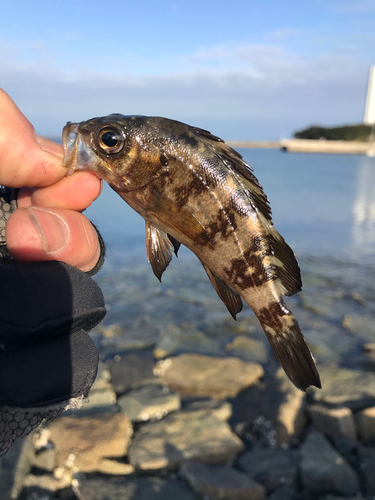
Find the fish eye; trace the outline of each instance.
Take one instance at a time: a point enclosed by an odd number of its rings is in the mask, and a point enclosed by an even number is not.
[[[99,131],[98,136],[98,142],[99,146],[105,153],[110,154],[115,154],[119,152],[123,149],[125,142],[124,138],[121,132],[117,129],[113,127],[106,127]]]

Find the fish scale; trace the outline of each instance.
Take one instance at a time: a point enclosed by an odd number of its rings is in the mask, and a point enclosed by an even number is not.
[[[321,387],[320,378],[310,351],[294,316],[284,303],[282,295],[292,295],[300,290],[302,285],[299,266],[291,249],[273,226],[269,202],[252,170],[238,153],[210,132],[175,121],[159,117],[127,116],[116,114],[79,123],[68,123],[63,129],[64,164],[71,172],[78,169],[90,170],[103,179],[146,221],[146,247],[148,260],[159,280],[181,243],[186,246],[199,258],[214,288],[234,318],[242,309],[242,298],[256,314],[271,346],[289,378],[299,389],[304,390],[311,385]]]

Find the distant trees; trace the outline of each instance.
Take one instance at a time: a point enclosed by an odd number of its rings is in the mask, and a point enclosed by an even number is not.
[[[371,125],[359,124],[357,125],[347,125],[339,127],[330,127],[312,126],[304,130],[295,132],[294,134],[294,138],[301,139],[311,139],[320,140],[318,139],[353,141],[353,140],[362,141],[368,141],[371,133]]]

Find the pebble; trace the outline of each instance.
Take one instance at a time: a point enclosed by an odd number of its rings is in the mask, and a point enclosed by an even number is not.
[[[183,396],[187,396],[210,397],[214,399],[224,399],[228,397],[234,397],[243,389],[253,384],[263,376],[263,369],[261,365],[257,363],[246,362],[233,357],[225,358],[218,358],[194,354],[184,354],[177,357],[172,357],[158,363],[156,372],[171,389]]]
[[[225,463],[243,450],[243,443],[232,431],[228,424],[218,418],[209,410],[197,410],[193,411],[182,411],[170,414],[160,421],[145,424],[140,427],[135,434],[129,449],[128,455],[129,461],[136,469],[146,470],[171,469],[176,469],[183,460],[195,458],[208,463]]]
[[[338,450],[345,452],[353,450],[357,445],[355,420],[352,411],[348,408],[328,408],[317,404],[307,406],[307,411],[315,427],[326,435],[333,443]]]
[[[245,474],[238,471],[228,466],[214,466],[195,461],[185,461],[180,468],[180,473],[188,482],[195,492],[205,495],[212,500],[221,500],[225,499],[232,500],[265,500],[266,496],[265,488],[251,479]]]
[[[51,433],[50,439],[54,445],[56,452],[56,465],[64,465],[72,454],[74,457],[74,465],[82,472],[93,472],[98,470],[101,460],[105,457],[123,457],[127,451],[132,433],[132,427],[130,421],[126,416],[119,413],[100,413],[93,416],[80,418],[75,416],[62,417],[56,420],[49,425],[49,429]]]
[[[251,478],[264,485],[268,492],[271,492],[285,484],[294,484],[297,477],[297,460],[295,452],[291,450],[278,448],[279,449],[257,449],[247,452],[240,457],[238,461],[238,465],[240,469],[248,473]]]
[[[181,406],[180,396],[172,391],[166,386],[159,384],[150,384],[131,391],[118,398],[118,404],[122,412],[126,414],[129,419],[136,422],[159,419],[173,411],[179,410]]]
[[[344,458],[336,451],[323,434],[317,431],[312,431],[301,446],[299,451],[301,458],[300,464],[302,485],[311,492],[317,495],[329,494],[355,495],[359,490],[359,485],[358,478],[356,474]]]

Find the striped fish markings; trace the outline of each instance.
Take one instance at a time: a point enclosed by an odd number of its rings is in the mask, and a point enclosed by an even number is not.
[[[156,276],[160,279],[164,271],[181,244],[187,246],[200,260],[213,286],[233,317],[242,310],[242,299],[249,305],[258,318],[274,352],[291,381],[302,391],[311,385],[321,387],[319,375],[309,349],[295,318],[285,305],[282,295],[291,296],[302,289],[300,270],[293,252],[273,226],[269,202],[252,170],[238,153],[217,137],[207,131],[165,118],[113,114],[106,117],[96,118],[80,123],[68,123],[63,129],[64,165],[72,172],[77,169],[90,170],[103,179],[146,221],[146,246],[148,259]]]

